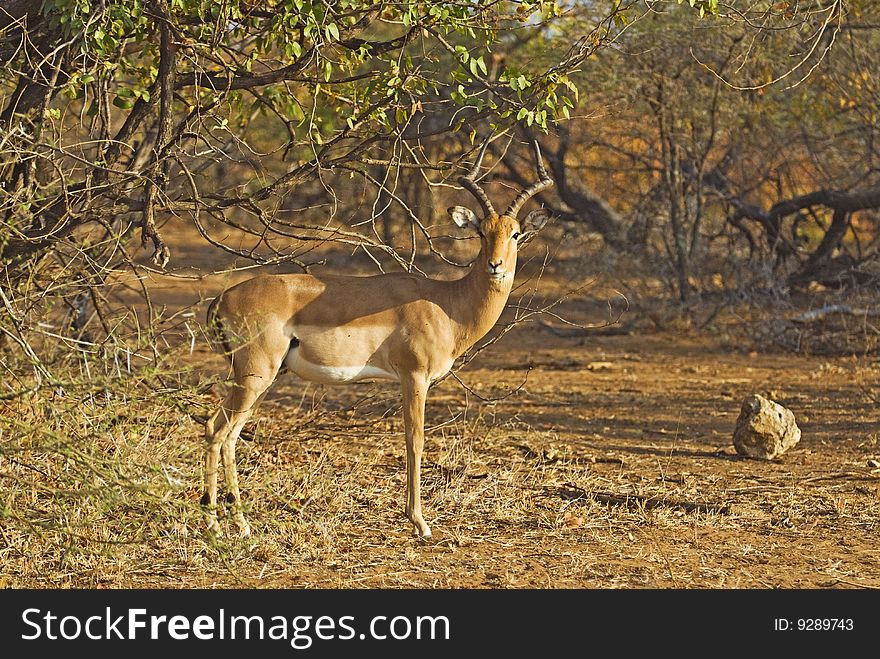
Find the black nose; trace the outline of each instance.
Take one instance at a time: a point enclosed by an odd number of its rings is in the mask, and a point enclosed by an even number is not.
[[[494,269],[497,270],[502,264],[502,260],[500,260],[496,262],[498,263],[494,263],[490,261],[489,262],[489,266]]]

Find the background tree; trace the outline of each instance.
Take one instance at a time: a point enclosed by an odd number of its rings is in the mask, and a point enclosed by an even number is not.
[[[590,29],[539,60],[513,46],[503,59],[494,54],[519,40],[548,43],[566,11],[555,2],[383,2],[378,0],[234,2],[185,0],[13,0],[0,9],[0,45],[4,82],[0,87],[0,248],[7,312],[16,324],[3,330],[18,341],[57,303],[69,308],[74,329],[81,333],[97,312],[103,337],[112,334],[105,293],[118,268],[150,268],[139,257],[140,244],[149,248],[153,267],[175,265],[162,225],[173,216],[193,223],[206,241],[218,249],[258,264],[305,264],[300,258],[319,240],[367,248],[387,266],[414,267],[418,238],[439,255],[424,217],[426,192],[444,182],[481,133],[500,131],[518,121],[543,129],[573,108],[576,89],[567,74],[621,30],[614,20],[628,5],[618,2],[598,3]],[[351,199],[363,199],[364,189],[373,199],[366,223],[352,224]],[[399,236],[408,237],[409,255],[398,254]],[[455,132],[464,137],[451,143],[444,137]]]
[[[573,121],[560,125],[545,149],[559,184],[554,196],[544,198],[575,231],[597,233],[612,250],[637,257],[665,277],[670,294],[684,301],[703,290],[714,290],[718,274],[731,290],[743,286],[786,290],[813,282],[867,282],[876,256],[877,217],[876,94],[877,9],[870,3],[778,3],[720,6],[717,16],[703,20],[685,5],[654,3],[649,14],[641,17],[632,6],[619,19],[635,18],[599,56],[588,58],[571,79],[590,95]],[[560,39],[569,39],[581,20],[591,20],[590,7],[581,7],[567,16]]]

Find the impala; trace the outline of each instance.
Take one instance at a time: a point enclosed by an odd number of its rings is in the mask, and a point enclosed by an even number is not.
[[[220,533],[216,514],[219,460],[222,455],[230,512],[243,537],[251,532],[242,512],[234,448],[243,425],[283,367],[303,379],[319,383],[348,383],[368,379],[389,379],[400,383],[403,401],[407,478],[405,513],[417,537],[430,538],[431,532],[422,515],[420,495],[420,464],[424,441],[424,414],[428,385],[450,371],[454,361],[494,327],[508,299],[514,278],[519,240],[526,232],[539,230],[550,216],[546,210],[533,210],[521,223],[516,217],[528,199],[554,184],[543,165],[538,144],[533,142],[539,180],[518,195],[503,214],[498,214],[476,178],[488,145],[487,139],[469,173],[459,178],[459,184],[474,196],[482,209],[482,219],[469,209],[458,205],[447,209],[453,221],[461,228],[470,227],[479,233],[482,248],[465,276],[455,281],[438,280],[406,273],[354,276],[296,274],[261,275],[228,288],[211,303],[206,316],[217,346],[231,360],[232,386],[221,406],[206,422],[205,488],[202,500],[210,532]]]

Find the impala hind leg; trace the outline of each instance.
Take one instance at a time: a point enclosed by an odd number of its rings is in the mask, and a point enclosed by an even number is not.
[[[223,443],[221,449],[221,455],[224,467],[225,482],[227,491],[226,502],[230,507],[230,511],[239,531],[241,537],[249,537],[251,530],[242,511],[240,490],[236,463],[235,446],[245,422],[259,405],[266,393],[267,386],[257,397],[249,409],[236,424],[229,435]]]
[[[220,528],[217,516],[218,468],[221,455],[223,460],[227,491],[227,501],[230,505],[232,514],[242,536],[249,536],[250,528],[242,512],[237,470],[235,459],[235,444],[244,425],[274,379],[274,374],[270,376],[248,376],[235,383],[221,406],[206,423],[205,488],[201,503],[205,507],[209,532],[219,535]]]
[[[416,376],[402,379],[404,421],[406,441],[407,497],[405,512],[407,517],[413,524],[413,535],[426,539],[431,538],[431,530],[422,516],[420,490],[420,466],[424,443],[424,415],[428,384],[427,379]]]

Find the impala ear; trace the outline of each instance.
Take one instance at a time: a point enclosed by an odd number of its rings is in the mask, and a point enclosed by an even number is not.
[[[459,228],[466,228],[469,226],[478,231],[480,230],[480,222],[475,213],[466,207],[458,206],[455,206],[448,208],[448,213]]]
[[[521,228],[523,232],[533,231],[537,231],[541,229],[551,217],[551,213],[547,210],[542,208],[530,212],[520,224]]]

